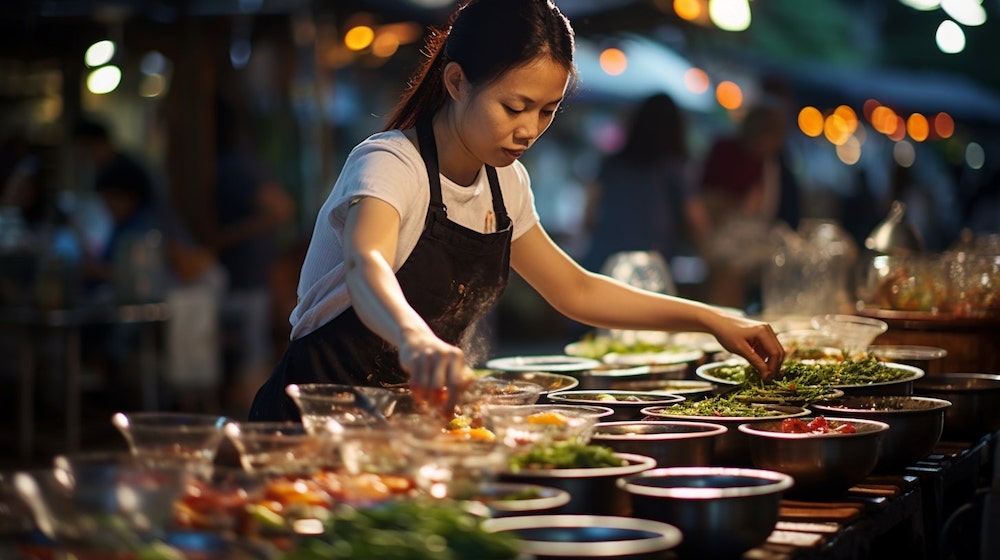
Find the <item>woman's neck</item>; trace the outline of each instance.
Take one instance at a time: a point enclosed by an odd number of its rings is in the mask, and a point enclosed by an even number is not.
[[[438,155],[438,163],[441,174],[457,184],[464,186],[470,186],[475,183],[483,163],[471,153],[463,141],[457,121],[447,107],[435,115],[433,119],[433,128]]]

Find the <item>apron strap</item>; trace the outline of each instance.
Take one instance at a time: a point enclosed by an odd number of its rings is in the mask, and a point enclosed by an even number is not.
[[[420,153],[425,165],[430,185],[430,205],[439,209],[447,215],[447,210],[442,199],[438,158],[432,123],[432,117],[429,113],[419,117],[416,128]]]

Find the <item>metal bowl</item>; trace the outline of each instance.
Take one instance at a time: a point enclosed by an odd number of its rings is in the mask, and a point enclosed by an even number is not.
[[[681,533],[675,526],[655,521],[616,516],[558,514],[554,515],[520,516],[484,520],[481,527],[486,531],[496,533],[512,533],[519,539],[521,552],[529,554],[536,560],[562,559],[611,558],[618,560],[660,559],[683,540]]]
[[[848,422],[854,425],[857,433],[786,433],[782,431],[782,421],[778,420],[739,425],[738,430],[748,436],[751,458],[755,467],[789,474],[795,479],[795,487],[788,494],[812,498],[820,498],[840,495],[870,475],[878,462],[881,442],[890,425],[879,421],[845,417],[826,417],[827,421]],[[812,418],[800,418],[808,423]]]
[[[619,479],[616,485],[627,493],[632,507],[632,516],[671,524],[679,528],[684,539],[678,549],[681,557],[700,558],[736,558],[746,551],[763,543],[773,531],[778,520],[781,496],[794,485],[791,476],[778,472],[745,468],[705,467],[674,467],[647,471]]]
[[[568,503],[571,497],[567,491],[557,488],[525,483],[482,481],[469,494],[452,497],[457,499],[478,502],[485,506],[490,517],[501,517],[542,514],[547,513]]]
[[[626,391],[651,391],[682,395],[687,400],[698,400],[712,395],[719,388],[716,384],[702,380],[680,379],[654,379],[652,380],[643,380],[625,381],[613,384],[611,388]]]
[[[727,428],[727,432],[714,438],[713,459],[711,464],[715,466],[744,467],[753,467],[750,455],[749,443],[746,435],[738,431],[737,427],[743,423],[755,423],[809,415],[811,411],[805,407],[781,405],[756,405],[774,411],[776,415],[763,417],[737,416],[706,416],[671,414],[670,407],[650,407],[642,410],[647,417],[660,420],[709,423],[722,425]]]
[[[637,391],[591,390],[571,390],[551,393],[548,397],[551,401],[558,404],[604,406],[612,409],[614,413],[601,420],[611,422],[637,420],[641,420],[643,416],[642,409],[651,406],[663,406],[684,401],[685,397],[673,394]]]
[[[653,457],[659,467],[684,466],[706,466],[712,463],[716,438],[726,433],[728,429],[723,425],[704,422],[666,421],[624,421],[622,422],[604,422],[596,424],[591,440],[593,444],[606,446],[618,452],[635,454]]]
[[[889,381],[859,384],[830,384],[829,388],[841,390],[848,395],[908,395],[913,394],[914,382],[925,375],[924,370],[908,365],[890,362],[883,362],[885,366],[900,371],[900,378]],[[698,367],[696,371],[697,377],[724,386],[735,386],[741,384],[744,380],[739,376],[732,378],[720,374],[719,369],[725,367],[747,363],[743,358],[734,358],[727,360],[709,363]]]
[[[499,473],[498,480],[502,482],[513,482],[534,484],[566,490],[571,496],[570,502],[553,512],[563,514],[610,515],[623,515],[628,512],[627,497],[614,485],[617,478],[651,469],[656,466],[656,460],[651,457],[624,453],[615,453],[617,457],[625,460],[626,464],[620,467],[573,468],[551,469],[523,469],[516,472],[507,471]]]
[[[546,395],[552,392],[573,389],[579,386],[580,382],[577,378],[566,374],[554,373],[539,371],[493,371],[488,374],[486,378],[498,379],[508,381],[525,381],[535,383],[542,387],[541,396],[541,400],[545,400]]]
[[[916,396],[847,396],[833,403],[810,405],[815,412],[830,416],[846,416],[886,422],[891,429],[884,435],[875,472],[898,471],[927,456],[937,444],[943,431],[946,411],[952,405],[949,401],[936,398]]]
[[[943,399],[951,402],[952,406],[946,410],[942,438],[948,440],[971,441],[1000,430],[1000,375],[981,373],[945,373],[922,378],[915,383],[914,390],[916,394]]]
[[[594,390],[620,388],[622,384],[640,381],[667,380],[684,378],[687,374],[690,364],[686,362],[666,364],[644,364],[640,365],[626,364],[602,364],[591,369],[577,374],[580,381],[579,389],[588,390]]]

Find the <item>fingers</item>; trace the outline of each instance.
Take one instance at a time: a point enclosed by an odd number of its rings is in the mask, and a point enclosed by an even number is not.
[[[778,340],[770,324],[765,323],[754,327],[755,332],[749,339],[749,352],[744,356],[761,375],[765,379],[769,379],[775,376],[779,371],[784,358],[784,349]]]

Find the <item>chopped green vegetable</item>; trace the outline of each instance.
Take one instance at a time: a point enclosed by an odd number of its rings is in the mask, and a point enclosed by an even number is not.
[[[509,468],[516,473],[523,469],[557,469],[618,467],[625,466],[628,462],[615,455],[614,449],[604,446],[583,444],[577,441],[560,441],[547,445],[537,446],[526,452],[515,455],[509,461]]]

